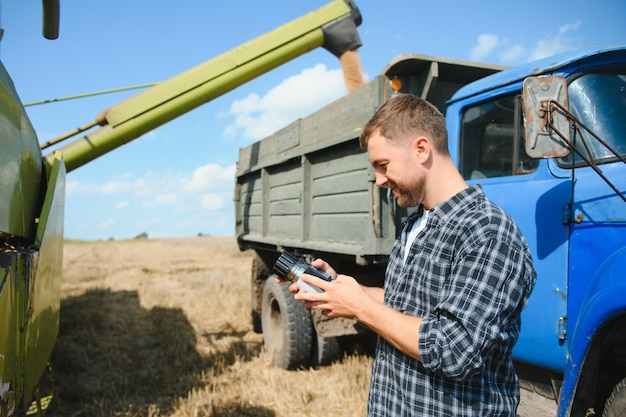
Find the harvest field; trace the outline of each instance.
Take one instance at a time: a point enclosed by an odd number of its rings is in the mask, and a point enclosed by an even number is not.
[[[369,355],[350,354],[337,364],[317,369],[286,371],[275,368],[264,350],[262,336],[253,332],[250,316],[250,274],[253,252],[240,252],[233,237],[198,237],[181,239],[86,242],[66,242],[64,252],[64,273],[59,337],[52,356],[52,382],[55,392],[47,416],[234,416],[286,417],[299,416],[364,416],[371,360]]]
[[[44,390],[52,383],[55,393],[46,415],[53,417],[123,417],[192,416],[223,417],[364,416],[370,375],[371,356],[361,352],[348,352],[341,361],[326,367],[288,371],[273,367],[270,356],[264,350],[262,336],[253,332],[250,316],[250,274],[253,252],[239,252],[234,237],[197,237],[180,239],[85,242],[66,242],[64,250],[64,273],[59,337],[52,356],[52,378],[44,376]],[[519,417],[533,417],[550,415],[544,399],[538,401],[523,394]]]

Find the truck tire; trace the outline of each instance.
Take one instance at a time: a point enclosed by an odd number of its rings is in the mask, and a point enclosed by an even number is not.
[[[255,257],[253,259],[251,271],[251,304],[252,302],[251,314],[253,329],[254,333],[262,333],[261,313],[262,295],[265,282],[271,273],[266,263],[259,253],[255,253]]]
[[[315,343],[311,352],[311,366],[316,367],[329,365],[340,357],[342,350],[338,337],[320,337],[314,329],[315,335]]]
[[[296,301],[288,289],[288,285],[275,282],[275,275],[271,275],[266,281],[263,289],[261,317],[265,349],[273,356],[274,366],[289,370],[308,367],[310,363],[312,348],[313,327],[309,310],[305,308],[302,302]]]
[[[626,378],[624,378],[615,386],[611,394],[607,400],[605,404],[604,410],[602,416],[605,417],[626,417]]]

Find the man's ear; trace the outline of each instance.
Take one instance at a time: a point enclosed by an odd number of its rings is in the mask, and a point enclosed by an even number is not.
[[[412,147],[411,151],[415,153],[418,158],[424,161],[429,158],[431,151],[431,144],[429,138],[422,136],[420,136],[415,138],[412,142]]]

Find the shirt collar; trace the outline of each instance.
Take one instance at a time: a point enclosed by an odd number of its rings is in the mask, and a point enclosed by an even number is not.
[[[468,208],[480,203],[485,197],[481,184],[476,184],[460,191],[449,199],[442,202],[433,207],[430,212],[431,217],[439,219],[439,221],[444,221],[453,216],[460,210]]]
[[[480,184],[476,184],[460,191],[449,199],[442,202],[433,207],[429,212],[429,221],[445,222],[446,219],[452,216],[460,209],[467,208],[477,204],[485,198],[485,195],[482,187]],[[415,211],[411,213],[404,223],[406,226],[410,227],[416,220],[422,216],[425,210],[423,204],[420,204]]]

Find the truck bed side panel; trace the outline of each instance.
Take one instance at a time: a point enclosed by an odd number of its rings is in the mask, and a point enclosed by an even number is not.
[[[386,94],[382,76],[346,97],[342,98],[305,118],[299,120],[261,141],[240,150],[235,197],[237,229],[240,245],[253,248],[255,243],[322,250],[352,255],[385,255],[389,253],[395,234],[394,222],[388,205],[381,203],[380,190],[376,189],[366,150],[359,148],[358,138],[362,127],[382,103]]]

